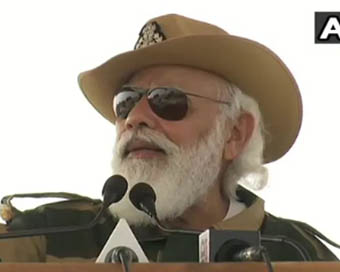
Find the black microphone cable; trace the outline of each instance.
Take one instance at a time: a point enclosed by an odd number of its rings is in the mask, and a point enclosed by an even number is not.
[[[261,237],[261,241],[268,242],[280,243],[284,243],[290,246],[296,250],[304,261],[312,261],[312,259],[310,255],[306,249],[298,243],[292,239],[285,236],[280,235],[276,236],[270,235],[264,235],[262,236]]]
[[[260,253],[262,257],[262,258],[266,265],[269,272],[273,272],[274,271],[273,268],[268,252],[266,248],[262,246],[260,246]]]
[[[234,259],[238,261],[252,261],[262,259],[266,264],[269,272],[273,272],[273,268],[271,262],[267,249],[262,245],[259,247],[250,247],[242,250],[236,254],[235,253]],[[295,241],[294,240],[284,236],[274,236],[264,235],[260,237],[261,241],[268,242],[272,242],[276,243],[278,242],[287,244],[295,249],[299,254],[304,261],[312,261],[311,257],[305,248]]]

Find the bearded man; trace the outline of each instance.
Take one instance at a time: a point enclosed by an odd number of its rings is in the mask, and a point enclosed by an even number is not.
[[[102,65],[79,76],[80,87],[89,101],[102,115],[116,126],[116,141],[112,163],[113,173],[122,175],[127,179],[130,189],[140,181],[152,185],[157,195],[156,206],[159,219],[167,228],[202,231],[208,228],[220,230],[242,230],[259,231],[262,235],[284,236],[294,241],[302,247],[311,260],[338,260],[317,238],[323,238],[332,243],[320,233],[304,223],[276,217],[264,211],[264,201],[238,184],[241,183],[253,189],[263,188],[267,181],[267,170],[262,164],[276,160],[283,156],[293,144],[298,134],[302,118],[302,105],[299,90],[292,75],[282,61],[271,51],[259,43],[227,34],[224,30],[212,25],[181,16],[171,14],[152,19],[142,29],[134,50],[117,56]],[[35,240],[34,249],[39,260],[76,260],[93,260],[98,254],[118,218],[125,218],[133,228],[148,258],[153,261],[165,262],[174,261],[197,261],[198,237],[184,237],[180,235],[160,235],[149,216],[138,210],[131,204],[127,193],[121,201],[111,206],[105,223],[101,223],[94,231],[70,236],[47,236],[43,242]],[[274,243],[263,243],[273,261],[302,261],[301,253],[290,244]],[[70,213],[65,203],[56,209],[58,215],[63,214],[63,223],[88,218],[88,209]],[[54,211],[50,205],[43,213],[51,215]],[[61,241],[69,244],[72,250],[60,245]]]
[[[114,173],[123,175],[128,181],[130,190],[137,182],[148,182],[156,192],[156,207],[159,219],[169,228],[203,230],[213,227],[217,229],[257,230],[263,233],[289,236],[310,249],[313,259],[337,259],[315,238],[322,235],[310,227],[302,223],[281,219],[264,212],[263,201],[237,185],[242,182],[254,189],[264,188],[267,180],[267,170],[262,164],[276,160],[285,154],[295,141],[300,128],[302,117],[302,106],[300,94],[294,78],[281,60],[267,48],[256,42],[230,35],[218,27],[184,17],[171,14],[152,19],[142,28],[134,50],[117,56],[95,69],[79,75],[80,87],[90,102],[103,116],[116,125],[117,138],[114,157],[112,162]],[[131,203],[126,194],[122,201],[110,207],[111,214],[125,218],[132,225],[147,225],[151,223],[149,216],[137,210]],[[279,260],[298,260],[297,255],[281,245],[281,255],[271,245],[267,245],[273,258]]]
[[[151,90],[151,92],[182,92],[189,105],[184,116],[179,120],[167,120],[157,115],[149,105],[148,98],[144,96],[133,106],[129,106],[129,112],[116,119],[117,139],[113,161],[113,171],[126,177],[131,188],[135,183],[143,181],[149,183],[155,189],[157,197],[156,206],[160,220],[167,220],[167,225],[180,228],[204,230],[227,217],[232,217],[246,208],[244,203],[237,201],[235,189],[239,173],[251,170],[261,174],[260,182],[265,183],[266,172],[261,163],[262,159],[263,141],[260,130],[261,124],[259,119],[255,120],[255,116],[261,117],[255,101],[243,95],[241,91],[218,76],[208,72],[189,67],[172,65],[162,65],[144,69],[133,76],[120,90],[113,100],[117,108],[117,101],[122,96],[135,90]],[[126,218],[130,224],[150,224],[150,217],[137,210],[126,195],[124,200],[112,206],[111,211],[119,217]],[[236,166],[231,163],[242,153],[248,157],[248,162]],[[251,138],[252,142],[248,148],[254,147],[258,150],[244,150]],[[177,114],[179,109],[168,114]],[[255,137],[251,137],[254,131]]]

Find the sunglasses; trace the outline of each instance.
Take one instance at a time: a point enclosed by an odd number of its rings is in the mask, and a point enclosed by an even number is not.
[[[122,119],[126,119],[131,111],[144,95],[147,97],[148,104],[153,112],[160,118],[170,121],[178,121],[184,119],[188,111],[189,100],[188,96],[192,96],[209,100],[213,102],[229,105],[230,107],[230,102],[222,101],[182,91],[176,88],[166,87],[158,87],[147,90],[129,86],[123,86],[114,97],[113,106],[116,117]]]

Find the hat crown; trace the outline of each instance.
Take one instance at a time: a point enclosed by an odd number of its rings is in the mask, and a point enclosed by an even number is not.
[[[205,35],[228,35],[228,33],[222,29],[214,25],[203,22],[182,16],[175,14],[170,14],[162,16],[150,20],[144,25],[139,34],[139,37],[135,45],[135,49],[137,49],[168,40],[179,38],[186,36]]]

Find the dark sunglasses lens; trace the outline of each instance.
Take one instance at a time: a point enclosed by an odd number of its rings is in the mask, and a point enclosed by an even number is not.
[[[134,91],[126,90],[128,91],[122,91],[117,94],[114,98],[114,110],[116,117],[123,119],[127,118],[128,115],[133,108],[140,99],[142,95],[141,94]]]
[[[187,112],[188,108],[187,97],[184,93],[180,91],[175,89],[165,88],[156,88],[151,91],[148,95],[149,104],[152,110],[160,117],[166,120],[176,121],[180,120],[184,118]]]

